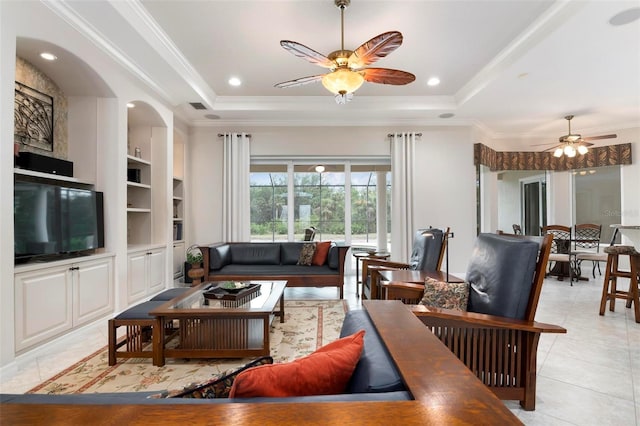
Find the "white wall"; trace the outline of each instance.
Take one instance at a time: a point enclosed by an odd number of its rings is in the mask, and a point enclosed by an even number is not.
[[[619,142],[632,142],[632,153],[635,157],[631,165],[622,166],[621,171],[621,175],[622,197],[621,201],[622,217],[622,223],[628,225],[640,225],[640,132],[640,128],[634,128],[617,132]],[[625,239],[623,242],[628,244],[631,242]]]
[[[464,272],[475,234],[476,225],[475,188],[475,167],[473,163],[473,146],[470,127],[451,127],[407,129],[372,127],[249,127],[233,129],[197,128],[190,131],[188,147],[190,192],[190,230],[189,241],[201,244],[206,244],[220,241],[222,237],[221,214],[222,159],[223,155],[222,140],[216,134],[229,131],[251,133],[251,156],[275,158],[309,156],[344,158],[390,156],[390,141],[386,134],[401,131],[414,131],[423,133],[416,146],[416,163],[423,165],[416,168],[416,189],[414,211],[417,226],[451,227],[456,236],[450,243],[450,270]]]

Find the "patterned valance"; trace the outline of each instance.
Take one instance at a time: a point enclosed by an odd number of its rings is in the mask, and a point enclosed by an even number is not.
[[[588,153],[571,158],[564,155],[560,158],[554,157],[552,152],[502,152],[496,151],[483,144],[477,143],[474,147],[474,165],[485,165],[492,171],[519,170],[548,170],[563,171],[575,169],[598,167],[616,165],[625,165],[632,164],[631,143],[590,148]]]

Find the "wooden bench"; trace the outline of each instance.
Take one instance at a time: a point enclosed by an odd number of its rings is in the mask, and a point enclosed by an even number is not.
[[[148,301],[131,307],[121,313],[108,321],[108,337],[109,365],[112,366],[116,364],[118,358],[152,358],[153,354],[151,342],[152,336],[152,330],[156,323],[156,317],[148,315],[150,311],[165,302],[159,301],[152,302]],[[117,335],[117,329],[120,327],[126,327],[124,338],[118,340]],[[119,351],[122,346],[125,346],[125,350]]]
[[[16,425],[47,424],[139,424],[217,424],[271,425],[299,424],[320,425],[334,424],[347,425],[380,424],[426,425],[431,424],[497,424],[501,425],[522,424],[516,416],[458,360],[408,308],[399,301],[374,301],[363,301],[363,303],[396,364],[407,388],[416,400],[410,401],[326,402],[302,403],[259,403],[140,405],[83,405],[5,404],[0,411],[0,423]]]

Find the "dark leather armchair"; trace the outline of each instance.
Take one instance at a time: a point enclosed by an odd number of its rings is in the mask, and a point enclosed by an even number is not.
[[[415,305],[410,308],[458,358],[487,386],[501,399],[518,400],[525,410],[535,410],[537,347],[541,332],[566,333],[566,329],[553,325],[534,322],[553,236],[533,237],[489,234],[480,234],[476,241],[468,268],[466,278],[470,285],[469,301],[466,312]]]
[[[408,263],[398,262],[380,259],[363,259],[362,275],[363,279],[363,297],[370,299],[379,299],[383,297],[381,293],[379,270],[392,269],[407,269],[425,271],[438,271],[441,267],[446,247],[447,240],[446,236],[449,232],[449,227],[445,231],[435,228],[426,228],[422,229],[418,229],[414,234],[411,257]]]

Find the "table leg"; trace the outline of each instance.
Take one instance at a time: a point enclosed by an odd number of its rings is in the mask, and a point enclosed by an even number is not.
[[[268,357],[270,354],[270,326],[269,315],[265,315],[267,316],[262,317],[263,325],[263,349]],[[281,315],[281,321],[283,317]]]
[[[280,307],[280,322],[283,323],[284,323],[284,314],[285,316],[284,307],[284,293],[283,293],[280,298],[280,303],[279,301]]]
[[[356,263],[356,297],[359,297],[359,286],[360,282],[359,277],[359,258],[357,257],[355,257]]]
[[[155,324],[152,331],[152,358],[154,366],[162,366],[165,364],[164,349],[164,343],[165,337],[164,333],[165,321],[164,317],[157,317]]]

